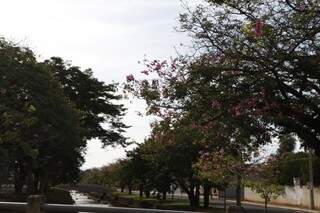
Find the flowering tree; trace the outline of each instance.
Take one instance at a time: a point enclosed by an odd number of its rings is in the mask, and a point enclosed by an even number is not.
[[[207,0],[205,5],[199,6],[193,9],[187,7],[187,13],[180,15],[181,29],[194,37],[194,45],[198,54],[197,58],[201,58],[206,67],[204,77],[223,92],[223,96],[227,95],[234,103],[229,105],[237,117],[243,114],[257,117],[274,127],[279,131],[288,133],[293,132],[304,140],[304,145],[312,148],[319,152],[319,94],[320,90],[319,79],[319,71],[320,23],[319,2],[311,0],[301,1],[289,0],[285,1],[267,0],[263,1]]]
[[[151,62],[146,62],[147,70],[142,72],[150,77],[139,81],[132,76],[128,76],[127,90],[133,92],[136,96],[144,98],[148,106],[148,112],[157,115],[162,118],[169,129],[173,126],[183,127],[183,132],[197,131],[200,135],[196,142],[200,144],[204,153],[225,150],[226,155],[230,156],[229,160],[235,158],[245,163],[253,153],[257,151],[259,146],[270,142],[270,136],[267,126],[254,116],[249,116],[243,112],[243,107],[236,105],[237,100],[229,99],[228,92],[223,91],[224,88],[218,88],[207,78],[208,72],[206,71],[209,67],[205,64],[203,58],[196,61],[192,61],[181,59],[173,59],[170,63],[166,61],[160,62],[156,60]],[[238,186],[240,185],[240,180],[242,176],[238,173],[232,173],[239,177]],[[171,135],[178,134],[172,130]],[[171,139],[163,139],[167,142]],[[238,195],[240,199],[240,189]],[[149,79],[152,74],[153,78]]]
[[[260,146],[270,142],[272,135],[294,133],[298,135],[303,141],[304,145],[320,151],[319,140],[320,129],[319,121],[320,115],[319,104],[319,76],[320,22],[319,3],[315,1],[278,1],[274,0],[254,1],[248,0],[242,1],[206,0],[203,4],[193,8],[186,6],[186,13],[180,15],[181,30],[186,32],[192,37],[195,50],[191,56],[185,56],[165,61],[144,61],[147,68],[141,72],[146,75],[145,79],[140,80],[131,75],[127,77],[126,91],[130,92],[146,101],[149,114],[154,114],[167,121],[179,122],[183,118],[187,116],[190,122],[189,128],[196,129],[202,133],[203,154],[210,156],[216,156],[221,150],[225,151],[222,159],[228,161],[221,167],[223,172],[228,171],[238,172],[227,167],[234,162],[246,162],[250,160],[253,154],[257,153]],[[207,160],[203,160],[200,164],[204,169],[211,163]],[[217,162],[211,162],[215,168]]]

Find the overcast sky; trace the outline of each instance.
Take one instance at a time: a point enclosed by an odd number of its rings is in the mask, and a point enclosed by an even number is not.
[[[178,14],[183,11],[179,0],[26,0],[6,0],[1,2],[0,23],[1,28],[0,36],[29,47],[42,59],[48,58],[52,56],[59,56],[83,68],[92,68],[95,76],[100,80],[107,82],[123,82],[128,74],[138,74],[143,68],[138,62],[146,57],[150,59],[165,59],[171,56],[175,56],[175,47],[181,50],[180,43],[188,44],[188,37],[181,33],[177,33],[174,29],[178,24]],[[130,104],[127,100],[128,113],[124,120],[126,124],[131,126],[126,135],[141,143],[150,131],[149,123],[153,118],[137,116],[136,112],[144,109],[144,103],[136,101]],[[102,150],[99,141],[90,141],[88,147],[84,168],[98,167],[125,156],[124,150],[119,148],[109,148]]]

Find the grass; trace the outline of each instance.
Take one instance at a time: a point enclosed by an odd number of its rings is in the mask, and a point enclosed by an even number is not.
[[[223,209],[210,207],[211,208],[206,209],[202,207],[196,208],[190,207],[188,199],[184,198],[173,198],[168,197],[167,200],[159,200],[153,197],[148,198],[144,197],[140,197],[139,195],[134,194],[130,195],[123,193],[114,193],[114,195],[115,199],[111,202],[113,206],[124,207],[146,208],[153,208],[160,209],[173,210],[190,211],[209,212],[222,213],[226,212]],[[201,205],[203,205],[202,202]]]

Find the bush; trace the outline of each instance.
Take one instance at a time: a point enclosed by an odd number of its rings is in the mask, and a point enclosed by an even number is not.
[[[50,188],[48,192],[46,194],[46,201],[47,203],[64,204],[74,204],[75,202],[72,198],[69,192],[69,191],[57,188]]]

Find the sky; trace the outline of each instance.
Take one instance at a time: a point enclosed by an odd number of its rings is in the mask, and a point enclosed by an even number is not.
[[[184,12],[179,0],[27,0],[5,0],[1,2],[0,23],[0,35],[12,41],[31,48],[41,60],[54,56],[58,56],[70,61],[75,65],[84,68],[92,68],[95,76],[100,80],[108,83],[115,82],[123,82],[128,74],[138,75],[144,67],[137,63],[145,58],[152,59],[165,59],[176,55],[176,49],[182,52],[187,50],[179,44],[188,44],[190,41],[187,35],[177,32],[174,28],[179,26],[178,21],[179,13]],[[126,136],[138,142],[143,142],[144,138],[149,135],[150,129],[149,123],[155,118],[149,117],[141,117],[137,115],[136,111],[143,111],[145,107],[143,101],[134,100],[132,103],[128,99],[124,102],[129,111],[123,121],[131,127],[127,132]],[[108,147],[102,150],[100,141],[94,140],[89,142],[84,164],[81,169],[103,166],[125,156],[125,149]]]

